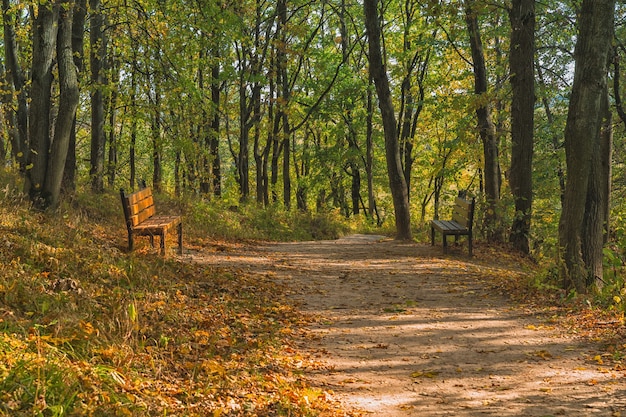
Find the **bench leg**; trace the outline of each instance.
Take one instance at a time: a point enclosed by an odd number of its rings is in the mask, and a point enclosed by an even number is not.
[[[472,244],[472,233],[469,233],[468,238],[468,246],[469,256],[471,257],[473,253],[472,250],[473,249]]]
[[[154,244],[154,237],[152,234],[149,237],[151,246],[153,249],[155,245]]]
[[[166,239],[166,234],[164,231],[160,236],[160,247],[161,255],[163,255],[164,256],[166,252],[166,247],[165,243]]]
[[[434,246],[435,244],[435,229],[432,225],[431,227],[431,246]]]
[[[446,254],[448,250],[447,245],[447,236],[444,232],[442,235],[443,241],[443,253]]]
[[[181,222],[178,226],[178,251],[179,255],[182,255],[183,251],[183,235],[182,224]]]
[[[134,247],[134,243],[132,231],[131,233],[129,230],[128,235],[128,246],[129,252],[132,252]]]

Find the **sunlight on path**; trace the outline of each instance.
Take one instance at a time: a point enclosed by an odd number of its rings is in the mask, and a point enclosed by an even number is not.
[[[626,372],[602,366],[596,359],[594,347],[581,344],[579,340],[559,334],[543,319],[512,304],[489,289],[496,275],[514,277],[523,273],[502,265],[494,265],[494,261],[454,254],[442,257],[440,247],[393,241],[380,236],[355,235],[335,241],[272,244],[257,249],[256,253],[229,253],[222,261],[255,273],[268,274],[289,289],[290,298],[304,311],[316,317],[300,344],[302,349],[311,352],[321,365],[308,371],[313,383],[330,392],[345,404],[359,410],[365,415],[392,417],[417,416],[626,416]]]
[[[314,372],[314,378],[326,389],[332,390],[346,403],[377,416],[418,416],[463,415],[536,416],[555,415],[578,416],[612,416],[626,408],[624,373],[602,368],[593,362],[592,348],[580,345],[576,340],[557,336],[552,329],[537,318],[511,307],[506,299],[490,294],[487,286],[494,273],[519,274],[499,266],[485,266],[465,257],[442,257],[436,248],[387,240],[380,237],[355,236],[337,241],[277,245],[270,250],[283,261],[274,273],[294,288],[293,295],[303,309],[320,317],[302,346],[313,350],[317,357],[328,365]]]

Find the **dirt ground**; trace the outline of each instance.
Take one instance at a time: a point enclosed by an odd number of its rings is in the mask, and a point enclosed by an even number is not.
[[[269,276],[287,288],[290,300],[314,319],[299,347],[315,356],[320,365],[306,371],[312,383],[329,392],[354,415],[397,417],[414,416],[626,416],[626,369],[605,363],[600,347],[557,329],[545,315],[514,304],[492,286],[495,276],[517,276],[525,272],[498,259],[487,259],[479,253],[469,259],[464,244],[443,256],[440,246],[395,241],[381,236],[354,235],[334,241],[284,243],[242,248],[223,247],[199,256],[198,261],[236,268],[244,272]]]

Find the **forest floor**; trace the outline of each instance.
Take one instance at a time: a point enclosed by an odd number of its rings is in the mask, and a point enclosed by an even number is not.
[[[394,240],[380,236],[354,235],[333,241],[326,241],[222,246],[207,253],[201,251],[190,255],[194,262],[235,269],[244,274],[261,274],[287,289],[287,299],[310,319],[297,344],[311,359],[305,371],[311,385],[320,387],[342,404],[348,416],[411,416],[626,416],[626,341],[624,325],[589,308],[573,310],[546,302],[511,298],[518,283],[528,279],[528,262],[492,248],[476,245],[474,258],[467,257],[465,241],[443,256],[441,247]]]

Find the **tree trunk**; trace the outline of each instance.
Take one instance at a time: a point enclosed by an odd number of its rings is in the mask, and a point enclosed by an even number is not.
[[[30,147],[27,158],[27,171],[25,185],[25,190],[36,208],[45,209],[45,200],[42,195],[43,184],[45,179],[50,147],[50,121],[52,74],[52,67],[57,35],[58,7],[50,4],[40,4],[33,28],[33,47],[32,68],[29,123]]]
[[[374,184],[373,165],[374,155],[373,132],[373,97],[372,85],[373,81],[370,76],[368,82],[366,103],[367,101],[366,132],[366,162],[365,167],[367,178],[368,200],[368,214],[371,219],[373,219],[376,212],[375,206],[376,207],[374,191]],[[377,219],[379,223],[381,219]]]
[[[9,0],[3,0],[3,16],[4,46],[6,69],[7,82],[11,84],[15,92],[17,92],[17,108],[14,118],[14,130],[11,135],[13,156],[17,162],[21,172],[25,171],[28,152],[28,115],[27,92],[25,86],[25,77],[19,63],[15,27],[15,19],[11,10],[11,4]]]
[[[137,133],[138,129],[137,122],[138,117],[137,112],[137,80],[136,82],[137,75],[135,69],[137,65],[133,65],[133,69],[130,75],[131,79],[130,104],[130,116],[131,120],[129,154],[129,186],[132,191],[134,189],[136,182],[136,157],[135,159]],[[134,58],[132,63],[136,64],[136,58]]]
[[[107,133],[108,137],[108,155],[107,168],[108,186],[113,187],[115,183],[117,168],[118,151],[117,138],[117,108],[118,92],[117,88],[113,88],[109,94],[109,98],[107,107],[108,121]],[[112,66],[110,66],[112,79],[112,84],[115,85],[119,83],[119,63],[117,58],[113,58]]]
[[[60,89],[59,108],[54,130],[54,135],[42,195],[45,199],[45,207],[50,208],[58,207],[63,176],[71,133],[74,122],[79,99],[79,91],[76,67],[73,60],[72,39],[72,1],[65,0],[60,4],[57,46],[57,57]]]
[[[534,84],[534,60],[535,44],[534,40],[535,22],[535,0],[513,0],[509,15],[511,27],[511,43],[509,56],[510,68],[510,80],[512,88],[511,119],[511,137],[512,141],[510,173],[509,178],[511,190],[515,201],[515,214],[511,230],[510,241],[516,249],[526,254],[530,252],[529,242],[531,222],[532,196],[532,170],[535,91]]]
[[[395,214],[396,234],[396,239],[411,239],[410,214],[408,195],[406,183],[402,169],[395,117],[389,83],[383,61],[381,46],[381,34],[378,15],[378,0],[364,0],[364,6],[365,20],[368,42],[370,72],[375,83],[382,117],[385,141],[385,148],[387,167]]]
[[[220,82],[220,68],[217,64],[212,67],[212,76],[211,93],[213,108],[213,117],[211,123],[210,145],[209,145],[212,164],[212,170],[213,192],[214,196],[221,197],[222,192],[221,185],[221,162],[219,150],[220,120],[220,95],[221,91]],[[219,52],[217,46],[214,52],[214,58],[219,58]]]
[[[486,202],[487,206],[485,212],[485,225],[488,241],[497,242],[502,240],[502,233],[499,214],[500,186],[501,181],[500,177],[499,154],[497,135],[492,116],[491,104],[487,101],[485,96],[488,91],[487,73],[482,42],[479,29],[478,18],[473,8],[474,0],[465,0],[465,15],[472,55],[475,86],[475,92],[477,99],[481,104],[477,106],[476,110],[479,132],[483,145],[484,167],[483,171]]]
[[[278,0],[277,7],[277,13],[279,22],[277,31],[280,35],[281,42],[277,50],[277,65],[280,76],[280,88],[282,104],[279,107],[279,116],[282,126],[282,140],[283,162],[282,170],[283,180],[283,202],[286,209],[289,210],[291,206],[291,187],[290,164],[290,144],[291,132],[287,110],[290,100],[290,88],[287,73],[287,51],[286,51],[288,39],[286,31],[287,19],[287,7],[286,0]]]
[[[84,30],[87,11],[87,0],[79,0],[74,4],[72,28],[72,41],[73,61],[79,75],[83,71],[84,65]],[[75,117],[70,134],[70,138],[63,177],[62,186],[62,192],[69,194],[73,193],[76,188],[75,180],[77,167],[76,158],[76,147],[77,123]]]
[[[251,112],[249,108],[247,99],[248,93],[248,84],[244,80],[243,70],[240,79],[239,93],[240,121],[239,150],[237,160],[237,177],[239,181],[240,193],[240,197],[243,202],[248,199],[250,191],[249,188],[249,138],[250,126],[249,121],[251,117]]]
[[[565,131],[565,143],[567,170],[567,179],[564,203],[559,225],[559,239],[561,263],[561,277],[566,288],[574,288],[581,293],[587,292],[602,275],[601,256],[598,260],[586,248],[596,252],[598,243],[601,239],[602,227],[598,225],[598,206],[603,203],[598,200],[598,185],[592,175],[599,176],[600,129],[603,116],[602,105],[607,86],[608,61],[613,35],[615,0],[583,0],[578,24],[579,30],[575,52],[576,66]]]
[[[91,12],[90,37],[91,52],[90,57],[92,90],[91,97],[91,143],[90,166],[91,187],[93,191],[98,193],[104,191],[104,162],[105,140],[104,126],[105,122],[104,105],[104,85],[105,81],[104,70],[104,61],[106,54],[106,39],[104,33],[104,16],[101,9],[101,4],[100,0],[89,0]]]
[[[152,183],[154,190],[161,191],[162,187],[162,151],[161,128],[161,93],[159,88],[155,86],[154,99],[151,122],[151,132],[153,149],[152,150],[152,163],[153,161]]]

